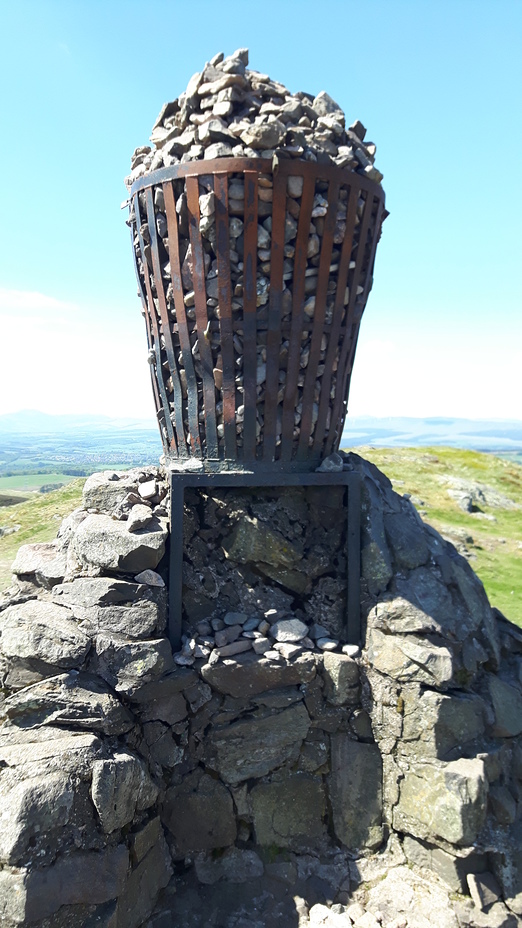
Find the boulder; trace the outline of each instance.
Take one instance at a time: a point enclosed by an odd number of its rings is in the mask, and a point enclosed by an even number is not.
[[[61,581],[65,575],[67,564],[67,555],[65,550],[56,542],[38,543],[23,545],[19,548],[11,569],[15,575],[34,578],[34,582],[48,589]]]
[[[157,680],[173,667],[172,653],[169,641],[165,638],[142,641],[133,640],[114,635],[100,634],[95,638],[95,671],[118,692],[130,696],[146,684]]]
[[[167,532],[165,520],[154,518],[146,528],[131,532],[127,531],[125,523],[116,521],[105,515],[91,514],[81,523],[72,539],[69,550],[69,557],[76,561],[83,568],[98,568],[135,574],[146,569],[155,569],[164,555]]]
[[[472,694],[448,695],[430,690],[422,692],[417,687],[405,688],[401,691],[404,702],[403,711],[403,730],[399,749],[407,754],[409,750],[416,755],[429,755],[444,760],[452,759],[449,755],[457,751],[460,756],[464,746],[469,745],[485,733],[485,705],[481,698]]]
[[[56,771],[42,776],[31,776],[17,781],[12,777],[0,776],[1,809],[0,814],[0,861],[5,864],[16,864],[38,836],[44,834],[49,841],[53,832],[59,834],[69,820],[75,794],[68,774]]]
[[[296,851],[318,848],[325,836],[324,814],[325,810],[325,795],[321,777],[310,776],[304,773],[298,773],[257,784],[250,792],[256,843],[262,846],[286,847]]]
[[[222,855],[215,858],[201,854],[196,858],[195,867],[198,879],[202,884],[211,885],[220,881],[224,881],[232,883],[244,883],[258,880],[263,876],[264,868],[261,859],[253,850],[241,849],[234,847],[226,850]]]
[[[401,512],[395,513],[384,512],[384,526],[387,541],[396,565],[398,569],[414,569],[426,563],[430,554],[423,526],[411,504],[404,504]]]
[[[304,705],[298,704],[274,714],[263,717],[237,721],[223,728],[213,728],[208,737],[205,751],[206,763],[209,768],[218,772],[225,782],[234,785],[250,778],[263,776],[292,758],[297,759],[301,745],[310,727],[310,719]]]
[[[464,758],[441,765],[417,763],[407,770],[401,783],[399,801],[393,811],[393,827],[398,831],[435,842],[438,837],[458,846],[470,845],[474,843],[485,821],[487,800],[487,783],[483,761],[476,757],[471,759]]]
[[[311,653],[305,653],[289,663],[261,658],[254,654],[241,655],[234,660],[229,660],[213,664],[206,664],[201,669],[202,678],[214,689],[223,694],[241,698],[259,694],[269,690],[308,682],[316,676],[316,657]]]
[[[51,603],[34,600],[7,607],[0,615],[0,653],[9,661],[11,678],[18,665],[35,670],[37,679],[56,672],[60,668],[67,669],[79,667],[84,662],[91,645],[90,639],[78,628],[78,624],[68,609]],[[30,679],[24,682],[34,682]]]
[[[110,759],[93,761],[91,796],[98,813],[103,831],[108,834],[130,823],[137,812],[148,808],[154,804],[158,795],[158,789],[152,781],[143,762],[129,752],[121,750]]]
[[[435,686],[444,686],[451,681],[453,674],[453,661],[451,653],[448,648],[413,635],[409,636],[386,634],[374,628],[368,631],[367,645],[368,649],[368,660],[376,670],[401,682],[415,682]]]
[[[345,733],[338,733],[331,736],[331,762],[332,766],[328,787],[335,834],[339,841],[351,850],[364,847],[375,848],[382,842],[382,759],[377,745],[362,743],[352,740]]]
[[[359,669],[357,663],[347,655],[330,652],[324,652],[323,661],[325,688],[325,696],[330,703],[340,706],[357,703],[358,699],[359,677]]]
[[[138,486],[136,472],[101,472],[93,474],[87,478],[83,488],[83,505],[85,509],[103,512],[110,512],[115,509],[121,504],[128,493],[137,493]]]
[[[55,586],[52,595],[54,601],[70,608],[75,617],[81,620],[83,628],[90,634],[94,634],[98,631],[116,632],[132,638],[144,638],[164,629],[166,621],[167,599],[165,590],[140,583],[132,583],[118,578],[99,577],[97,578],[78,578],[72,581]]]
[[[162,809],[162,819],[172,836],[174,859],[181,859],[192,853],[220,848],[234,844],[236,837],[236,823],[232,798],[230,792],[222,783],[199,770],[185,778],[180,785],[168,789]]]
[[[157,901],[160,891],[167,886],[172,874],[172,865],[169,850],[160,828],[160,833],[146,855],[128,875],[125,885],[121,894],[118,898],[117,911],[117,925],[123,928],[138,928],[143,925],[152,913]]]
[[[115,697],[106,683],[95,675],[75,671],[49,678],[25,688],[10,696],[4,703],[3,712],[14,723],[21,726],[26,730],[47,725],[72,727],[101,732],[109,736],[122,734],[130,730],[134,724],[133,716]]]
[[[497,737],[514,737],[522,733],[522,692],[520,687],[512,685],[489,673],[487,678],[488,688],[495,716],[495,722],[493,728],[493,734]]]

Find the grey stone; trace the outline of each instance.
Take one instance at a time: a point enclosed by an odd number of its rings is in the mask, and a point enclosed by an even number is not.
[[[158,485],[156,480],[152,479],[139,483],[138,488],[138,493],[141,498],[145,500],[149,500],[153,498],[157,495],[158,491]]]
[[[96,672],[119,692],[129,696],[138,691],[147,683],[155,681],[172,668],[173,662],[171,648],[167,639],[137,641],[115,636],[101,634],[96,637]]]
[[[223,663],[204,665],[201,669],[202,678],[214,689],[223,694],[238,697],[252,696],[273,689],[311,681],[316,676],[316,663],[312,654],[306,653],[289,664],[276,663],[253,654],[241,656],[236,660]]]
[[[118,899],[118,928],[140,928],[153,911],[160,891],[168,885],[172,872],[172,865],[168,848],[162,833],[160,833],[154,845],[128,876],[122,892]]]
[[[243,653],[252,649],[252,641],[243,639],[240,641],[236,641],[218,648],[214,649],[213,654],[215,659],[229,657]]]
[[[250,797],[252,808],[256,842],[262,846],[286,847],[298,851],[307,848],[315,848],[325,836],[324,816],[325,808],[325,796],[321,778],[302,773],[297,773],[278,779],[274,779],[269,783],[259,783],[251,790]]]
[[[100,631],[120,633],[128,637],[137,638],[149,637],[156,631],[162,631],[166,623],[167,598],[164,590],[113,578],[98,577],[100,578],[78,578],[71,582],[58,585],[53,590],[53,599],[71,609],[74,616],[82,622],[82,629],[93,635]]]
[[[487,854],[477,852],[475,849],[462,849],[457,855],[434,845],[422,841],[409,835],[405,835],[403,841],[403,848],[408,862],[436,873],[449,887],[454,892],[466,892],[470,873],[481,872],[487,865]]]
[[[414,569],[426,563],[430,553],[423,528],[414,515],[404,511],[400,513],[384,513],[384,525],[387,540],[398,568]]]
[[[434,644],[427,640],[412,635],[408,636],[384,634],[379,629],[368,629],[368,660],[376,669],[398,681],[423,683],[433,686],[443,686],[453,678],[453,662],[451,653],[448,648]]]
[[[152,781],[143,762],[128,752],[121,750],[109,760],[96,760],[93,764],[92,785],[91,789],[92,799],[99,816],[103,830],[107,835],[131,822],[137,812],[150,807],[156,800],[159,791]]]
[[[308,626],[303,622],[297,619],[282,619],[272,625],[271,630],[271,634],[278,642],[298,642],[308,634]]]
[[[337,654],[326,651],[323,658],[323,663],[325,683],[325,694],[328,701],[334,705],[339,705],[353,704],[357,699],[357,693],[359,682],[359,668],[355,661],[345,654]]]
[[[333,115],[342,120],[342,124],[344,125],[344,114],[341,108],[333,99],[329,94],[324,91],[320,91],[314,99],[312,104],[313,108],[319,116]]]
[[[156,817],[141,824],[134,829],[129,836],[129,844],[131,851],[132,862],[135,864],[140,862],[154,845],[163,837],[163,831],[160,818]]]
[[[279,532],[266,523],[256,518],[245,516],[235,527],[230,535],[223,542],[223,547],[228,558],[241,563],[251,562],[256,563],[260,562],[277,567],[292,568],[299,564],[302,557],[302,550],[287,539]]]
[[[329,793],[335,834],[341,843],[351,849],[366,847],[376,848],[382,841],[382,761],[377,745],[360,743],[352,740],[344,733],[333,734],[331,753],[332,770],[329,779]]]
[[[368,616],[368,625],[394,634],[426,634],[432,632],[443,632],[440,623],[413,603],[400,596],[396,596],[377,603]]]
[[[489,800],[490,806],[497,821],[502,825],[510,825],[515,821],[517,813],[517,804],[509,790],[505,785],[494,784],[490,787],[489,794]]]
[[[496,902],[500,901],[501,893],[500,888],[492,873],[487,872],[475,874],[469,874],[467,878],[468,887],[473,901],[477,909],[484,911]]]
[[[226,626],[230,626],[232,627],[237,625],[242,626],[246,623],[247,617],[246,613],[236,612],[227,612],[224,617],[223,620]]]
[[[24,776],[34,770],[38,776],[42,773],[42,767],[49,771],[57,769],[62,771],[89,776],[93,761],[99,757],[102,743],[94,734],[69,733],[57,728],[49,727],[27,731],[5,722],[0,730],[0,762],[3,767],[8,767],[14,771],[21,770]]]
[[[165,584],[161,576],[157,572],[150,569],[142,571],[138,574],[134,578],[137,583],[149,585],[155,587],[164,588]]]
[[[232,883],[244,883],[259,879],[263,875],[264,869],[261,859],[253,850],[244,850],[237,848],[229,848],[220,857],[214,858],[201,855],[196,858],[195,867],[198,880],[205,885],[211,885],[221,881],[226,881]]]
[[[81,631],[69,610],[52,603],[29,600],[31,601],[8,607],[1,613],[0,624],[0,653],[14,663],[36,660],[51,668],[62,668],[67,669],[80,666],[87,656],[91,643],[88,637]]]
[[[106,472],[99,472],[88,477],[83,487],[83,505],[85,509],[92,509],[104,512],[109,512],[115,509],[121,504],[128,493],[137,491],[137,478],[133,472],[121,472],[110,474]]]
[[[124,523],[117,522],[105,515],[89,515],[81,524],[71,542],[69,553],[84,567],[96,567],[108,570],[135,573],[145,569],[154,569],[159,563],[164,554],[167,532],[164,523],[154,517],[148,527],[134,532],[128,532]]]
[[[497,737],[513,737],[522,733],[522,693],[520,688],[507,683],[492,674],[487,676],[489,693],[492,701],[495,717],[495,723],[493,727],[493,734]]]
[[[11,568],[12,572],[18,576],[33,576],[36,583],[48,589],[61,581],[65,575],[67,566],[67,554],[55,541],[48,543],[38,543],[22,545],[19,549]]]
[[[70,777],[63,773],[56,771],[42,776],[30,776],[20,781],[10,781],[0,777],[0,789],[2,800],[2,809],[0,813],[0,860],[4,863],[16,864],[29,847],[31,842],[43,832],[49,841],[52,833],[60,832],[69,820],[73,803],[74,793]]]
[[[393,826],[395,830],[411,834],[422,839],[442,838],[457,846],[472,845],[486,820],[487,785],[483,760],[462,758],[443,765],[417,764],[406,773],[400,787],[400,799],[393,811]]]
[[[33,924],[51,916],[63,906],[84,904],[91,905],[100,904],[116,898],[123,891],[129,860],[127,848],[123,845],[97,851],[75,852],[59,859],[49,867],[42,869],[35,868],[0,871],[0,914],[6,927]]]
[[[276,148],[280,143],[286,133],[286,128],[284,124],[277,119],[269,123],[251,124],[241,134],[241,139],[244,144],[254,149],[259,149],[264,150]]]
[[[330,651],[331,652],[336,650],[339,645],[339,640],[327,637],[321,637],[316,640],[316,646],[321,650],[326,652]]]
[[[454,911],[452,902],[446,888],[427,873],[423,873],[423,880],[419,880],[418,874],[406,866],[402,865],[391,869],[369,889],[366,905],[372,912],[381,912],[384,925],[393,925],[393,919],[404,915],[406,919],[402,924],[407,924],[408,928],[460,928],[460,923]]]
[[[147,744],[150,757],[154,762],[164,768],[173,769],[182,762],[185,756],[185,751],[183,746],[178,744],[173,735],[172,728],[164,724],[160,721],[153,721],[143,724],[143,733],[146,744]]]
[[[236,824],[231,794],[221,782],[198,770],[184,779],[181,785],[168,788],[161,813],[162,819],[172,836],[174,859],[181,859],[196,852],[224,847],[234,844],[236,837]]]
[[[410,750],[414,755],[428,755],[448,760],[451,752],[462,753],[463,746],[481,737],[485,729],[485,705],[480,697],[472,695],[446,695],[430,690],[419,692],[417,688],[412,688],[411,692],[405,688],[402,693],[404,701],[403,728],[400,750],[406,751]]]
[[[133,728],[134,720],[132,714],[117,700],[108,687],[99,677],[81,672],[72,672],[51,677],[23,689],[12,695],[5,701],[4,708],[5,716],[25,729],[38,728],[44,725],[60,725],[101,732],[109,736],[122,734]]]
[[[144,528],[149,525],[153,518],[152,510],[147,506],[143,504],[136,504],[130,510],[126,524],[127,530],[131,532]]]
[[[469,622],[475,629],[479,629],[494,661],[498,665],[500,658],[500,646],[497,625],[482,583],[463,557],[456,557],[451,563],[453,576],[468,610]]]
[[[310,726],[310,719],[304,706],[299,703],[274,715],[235,722],[226,727],[212,730],[208,738],[206,749],[206,762],[208,767],[217,771],[226,782],[234,785],[250,778],[263,776],[297,755]]]

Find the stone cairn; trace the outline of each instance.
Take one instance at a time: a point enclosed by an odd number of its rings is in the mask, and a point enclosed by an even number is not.
[[[163,107],[152,130],[151,146],[138,147],[133,154],[127,186],[161,167],[224,158],[248,158],[267,163],[267,173],[258,175],[256,358],[256,447],[263,445],[265,396],[267,376],[267,327],[271,269],[273,169],[281,159],[336,165],[380,183],[383,176],[374,165],[376,146],[365,140],[366,129],[359,120],[347,128],[343,109],[324,91],[314,97],[301,92],[295,94],[266,75],[247,69],[248,50],[242,48],[226,58],[220,53],[191,79],[185,92]],[[199,408],[198,430],[204,433],[204,403],[203,350],[196,323],[194,267],[185,181],[182,177],[173,183],[181,276],[175,287],[182,290],[192,358],[174,328],[173,341],[182,394],[183,431],[189,443],[191,435],[188,404],[187,371],[193,369],[197,385]],[[244,306],[245,188],[244,173],[231,173],[227,179],[230,278],[235,380],[236,445],[242,449],[245,409],[243,321]],[[220,326],[218,259],[214,181],[210,172],[199,176],[199,231],[202,236],[208,325],[206,335],[210,350],[216,394],[217,440],[222,451],[225,438],[222,343]],[[316,295],[329,192],[328,180],[316,179],[307,246],[302,334],[295,406],[293,440],[297,444],[300,438],[305,380],[312,349],[312,324],[316,311]],[[129,223],[133,228],[136,263],[142,280],[149,279],[156,304],[158,284],[164,288],[168,309],[174,323],[179,321],[175,304],[165,197],[162,185],[154,187],[154,234],[158,236],[162,282],[155,280],[151,248],[151,217],[143,190],[131,207]],[[345,287],[337,313],[339,326],[353,323],[348,310],[351,289],[356,289],[355,314],[360,318],[367,295],[366,287],[378,200],[367,206],[373,217],[364,241],[360,242],[363,213],[368,195],[365,190],[358,200],[350,257],[350,285]],[[288,328],[292,317],[294,265],[304,178],[295,174],[287,179],[281,324]],[[310,446],[324,437],[313,434],[319,413],[324,371],[331,406],[335,403],[342,342],[337,343],[332,357],[328,352],[330,335],[324,329],[312,398],[312,432],[307,439]],[[347,229],[349,190],[344,180],[338,190],[324,323],[332,325],[342,245]],[[287,335],[281,335],[276,454],[282,439],[282,416],[290,344]],[[174,416],[176,385],[160,369],[153,349],[149,361],[157,366],[157,377],[165,379],[167,401]],[[331,409],[323,426],[325,437],[330,429]],[[344,378],[339,376],[339,392],[345,394]],[[364,248],[364,258],[357,264],[357,256]],[[162,334],[161,351],[168,347]]]
[[[117,928],[319,926],[326,928],[514,928],[522,923],[522,632],[490,607],[480,581],[454,547],[421,521],[409,499],[396,494],[385,476],[355,454],[341,455],[343,466],[361,475],[361,604],[365,633],[362,650],[346,653],[337,637],[343,550],[337,498],[294,487],[275,504],[268,490],[222,491],[186,491],[184,522],[184,635],[182,652],[173,656],[166,636],[166,544],[179,525],[168,526],[167,478],[160,468],[91,476],[85,484],[83,506],[63,521],[55,542],[22,546],[13,566],[16,581],[0,600],[0,681],[2,689],[0,739],[0,923],[3,928]]]

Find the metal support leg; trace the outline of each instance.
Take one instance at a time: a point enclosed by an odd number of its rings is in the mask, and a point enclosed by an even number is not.
[[[168,635],[174,652],[179,651],[181,647],[182,621],[183,554],[183,523],[184,501],[184,484],[183,479],[177,479],[173,476],[171,483],[171,514],[170,537],[169,588],[169,622]]]

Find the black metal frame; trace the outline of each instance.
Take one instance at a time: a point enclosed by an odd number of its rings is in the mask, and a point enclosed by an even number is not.
[[[183,531],[184,492],[186,487],[223,487],[326,486],[347,486],[347,605],[344,629],[344,638],[347,643],[360,645],[361,628],[360,615],[360,476],[352,472],[317,473],[293,473],[272,471],[264,473],[232,472],[213,473],[171,472],[170,491],[171,506],[169,584],[169,638],[174,652],[181,648],[182,617],[183,555],[184,544]]]

